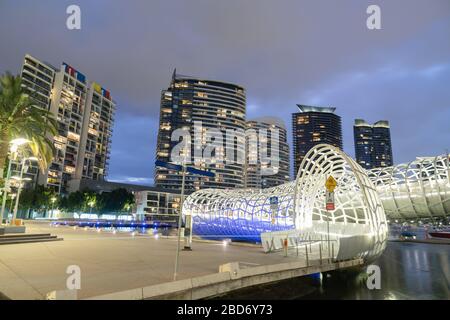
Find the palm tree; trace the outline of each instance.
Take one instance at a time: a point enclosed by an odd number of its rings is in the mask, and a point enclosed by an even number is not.
[[[52,138],[57,132],[57,122],[50,112],[36,105],[32,98],[23,89],[20,76],[14,76],[8,72],[0,78],[0,172],[3,172],[8,154],[10,141],[16,138],[21,137],[28,139],[29,152],[39,160],[39,165],[41,170],[46,170],[53,157],[55,149],[53,143]],[[0,175],[0,180],[4,177]]]

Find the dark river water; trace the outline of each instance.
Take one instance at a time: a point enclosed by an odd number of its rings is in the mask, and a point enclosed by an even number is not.
[[[367,275],[364,270],[358,270],[343,272],[337,272],[321,277],[305,277],[283,281],[279,283],[252,288],[244,289],[238,292],[222,297],[228,299],[320,299],[355,299],[359,300],[386,299],[398,300],[413,299],[450,299],[450,245],[397,242],[389,242],[385,251],[381,257],[372,264],[380,266],[381,288],[369,290],[366,283]]]

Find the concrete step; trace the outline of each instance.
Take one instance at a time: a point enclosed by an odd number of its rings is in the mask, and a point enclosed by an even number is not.
[[[48,234],[28,234],[26,235],[19,235],[1,236],[0,239],[0,245],[15,244],[28,243],[45,242],[54,241],[58,241],[63,240],[63,238],[59,238],[56,236]]]
[[[0,240],[3,239],[16,239],[40,237],[47,237],[52,235],[49,233],[43,233],[41,234],[14,234],[0,235]]]
[[[48,238],[46,239],[42,239],[18,240],[14,240],[10,241],[0,242],[0,245],[17,244],[34,243],[45,242],[60,241],[64,239],[60,238]]]

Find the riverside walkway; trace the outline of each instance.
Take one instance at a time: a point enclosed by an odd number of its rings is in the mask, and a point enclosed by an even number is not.
[[[66,289],[67,271],[68,266],[75,265],[81,269],[81,289],[77,292],[78,299],[87,299],[115,294],[125,291],[143,288],[171,283],[173,288],[173,274],[176,249],[176,237],[155,236],[151,234],[140,235],[127,232],[96,231],[95,229],[75,229],[71,227],[52,226],[47,222],[26,222],[27,233],[50,233],[65,239],[64,241],[8,245],[0,246],[0,293],[11,299],[44,299],[50,291]],[[281,253],[265,254],[259,246],[245,245],[226,245],[221,242],[193,242],[193,251],[181,251],[178,278],[192,287],[192,279],[217,274],[221,265],[234,262],[247,266],[239,272],[241,276],[253,274],[261,276],[281,268],[281,273],[275,277],[286,278],[287,273],[295,275],[292,270],[305,267],[300,257],[290,256],[286,257]],[[307,271],[299,271],[298,275],[321,271],[316,267]],[[266,277],[264,281],[260,279],[255,281],[261,283],[278,279]],[[236,280],[237,276],[226,271],[230,280]],[[128,299],[133,297],[117,295],[116,298]],[[324,267],[331,271],[339,265]],[[178,296],[186,298],[195,298],[195,294],[188,296]],[[169,294],[178,290],[167,289]],[[158,297],[150,294],[147,298]],[[159,298],[169,298],[160,294]],[[238,282],[234,281],[235,289]]]

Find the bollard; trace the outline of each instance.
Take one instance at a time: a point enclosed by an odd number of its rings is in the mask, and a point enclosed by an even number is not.
[[[271,238],[271,243],[269,252],[272,252],[272,250],[275,250],[274,238]]]
[[[306,243],[305,245],[306,259],[306,265],[308,268],[309,264],[309,260],[308,251],[308,247]]]
[[[284,238],[283,244],[285,251],[285,257],[289,256],[288,255],[288,242],[287,237],[285,240]]]
[[[298,238],[295,239],[296,243],[296,252],[297,258],[299,253],[298,244]]]
[[[322,265],[322,242],[320,242],[319,245],[319,253],[320,265]]]
[[[334,261],[334,243],[333,241],[331,248],[331,252],[332,256],[331,257],[332,261]]]

